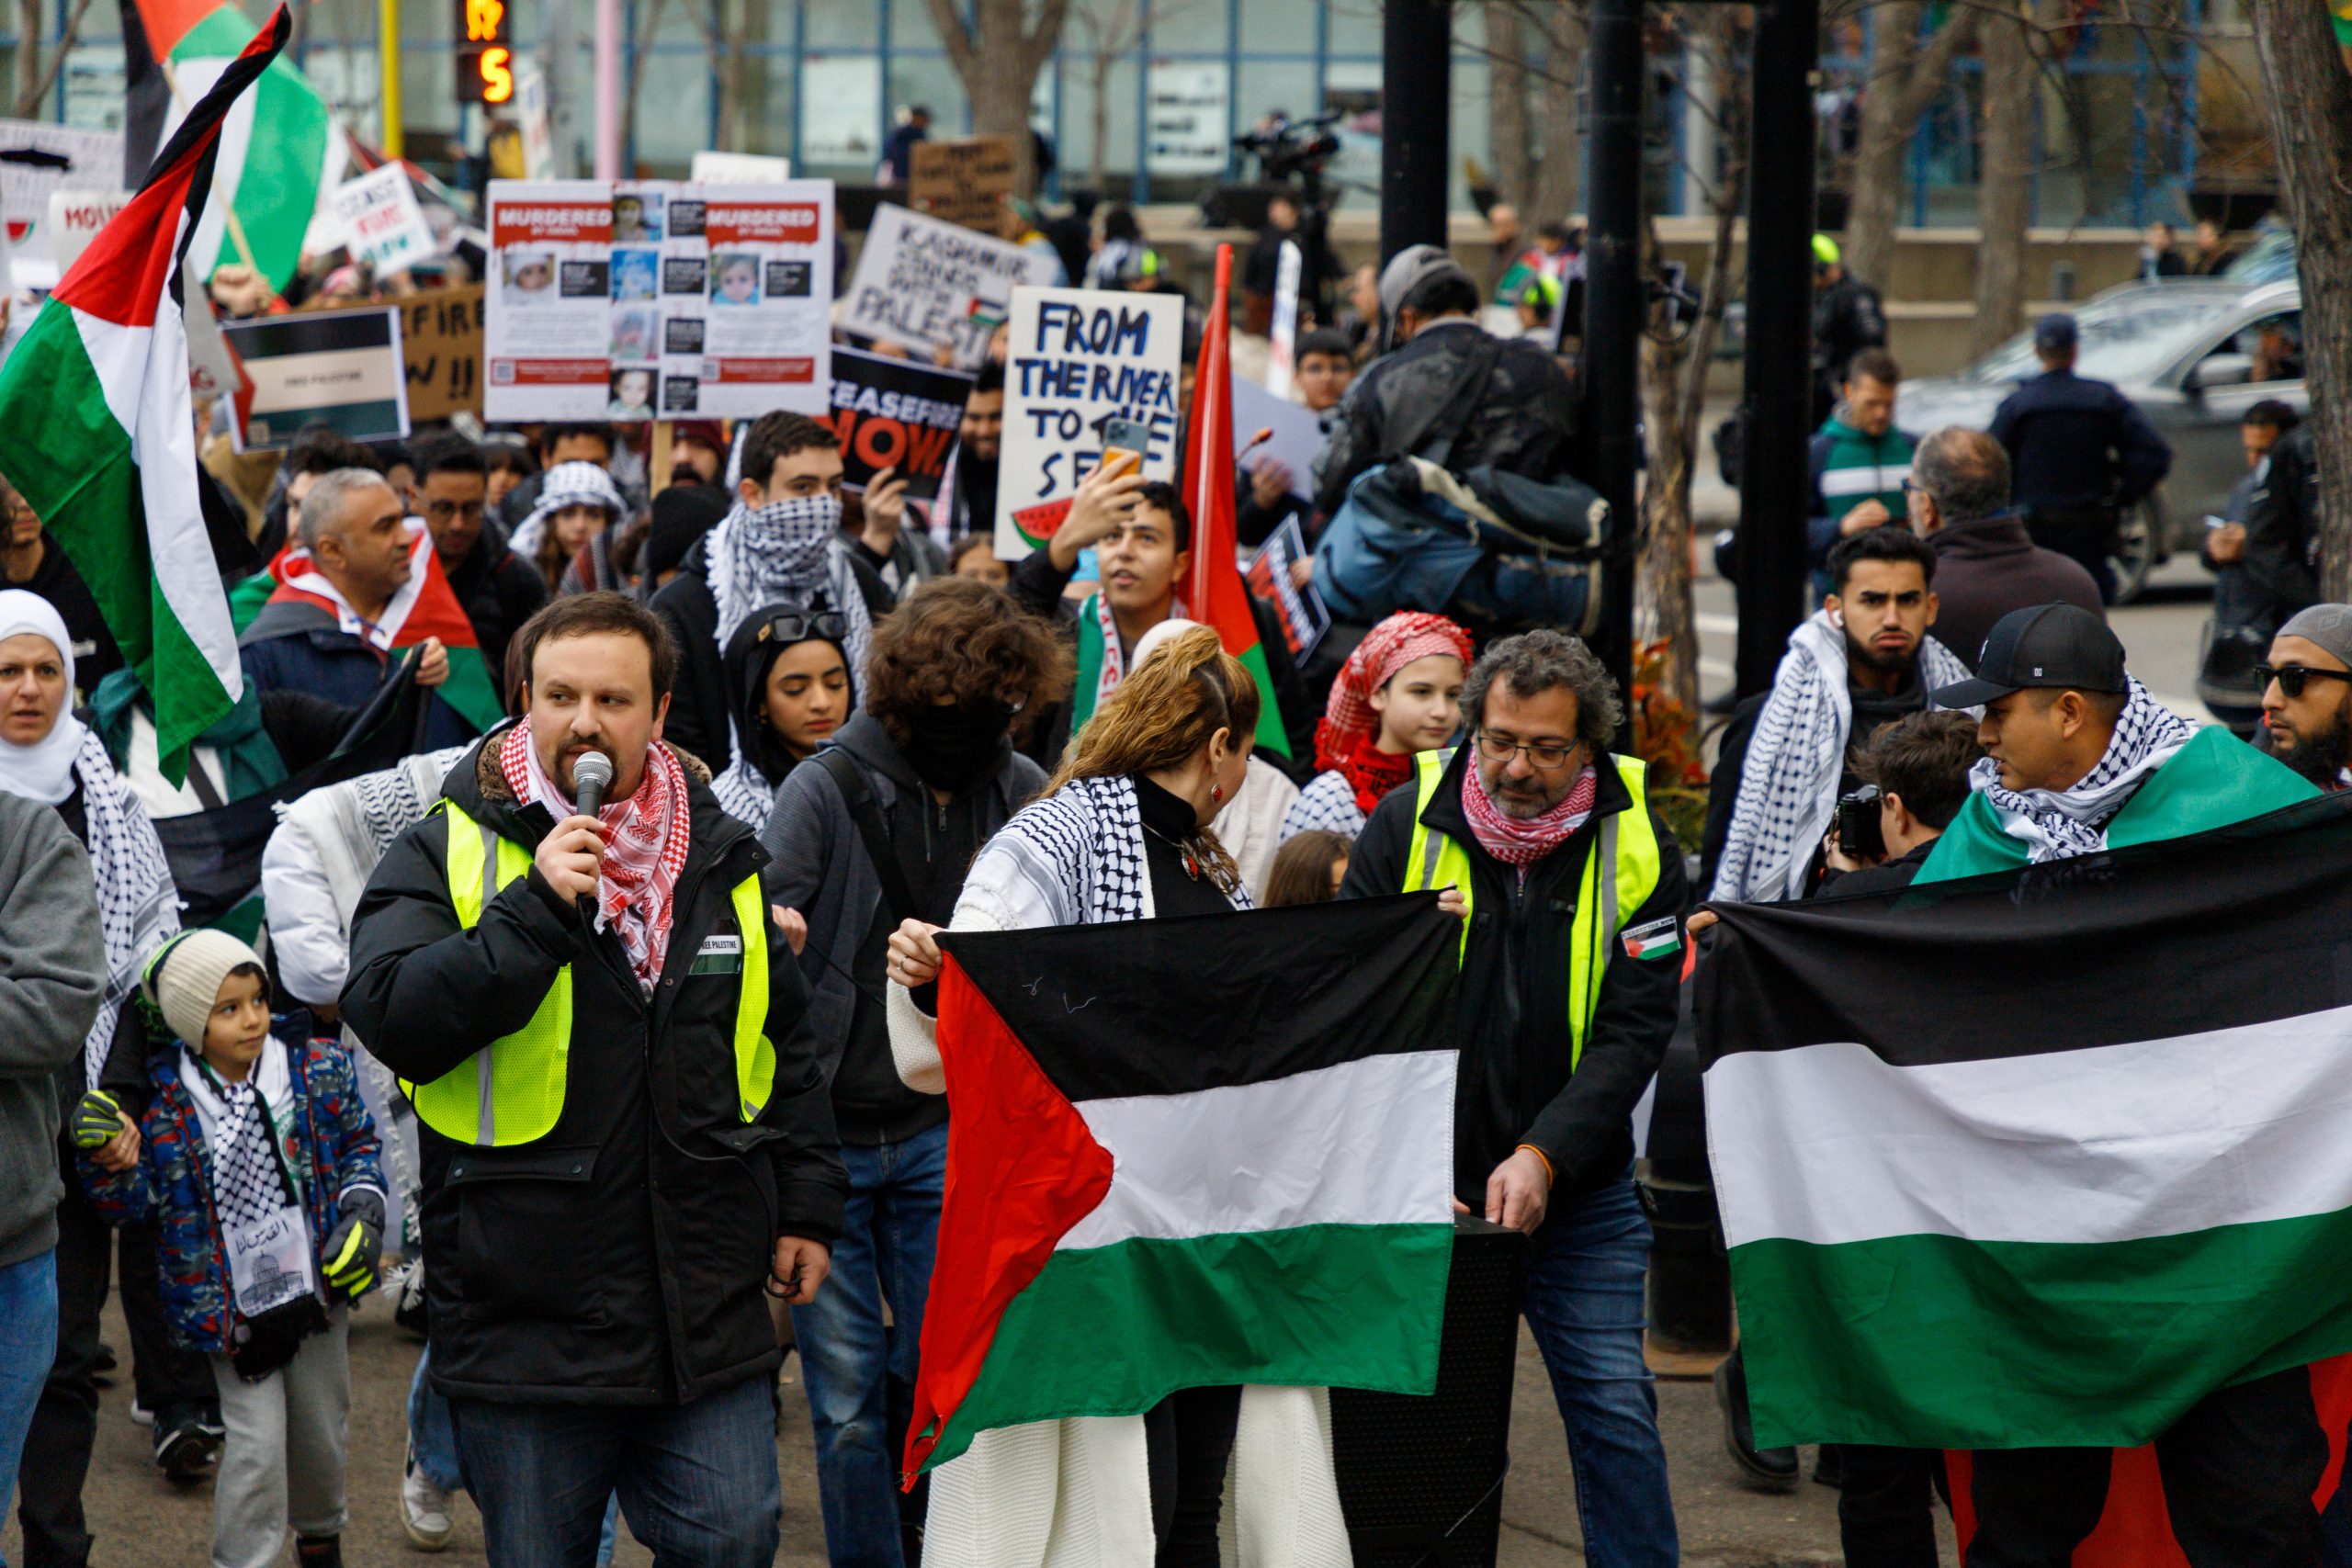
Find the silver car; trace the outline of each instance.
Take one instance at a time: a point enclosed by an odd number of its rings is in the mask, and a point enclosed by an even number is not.
[[[2247,472],[2238,430],[2245,412],[2256,402],[2276,398],[2303,413],[2307,405],[2300,314],[2300,285],[2291,280],[2248,286],[2224,277],[2130,283],[2104,291],[2074,311],[2081,338],[2076,374],[2114,383],[2135,402],[2173,448],[2173,466],[2165,483],[2124,517],[2116,563],[2120,602],[2137,595],[2150,569],[2177,552],[2199,549],[2208,515],[2223,515],[2233,489]],[[1899,390],[1898,421],[1903,429],[1920,436],[1950,423],[1985,429],[1999,404],[2018,383],[2041,372],[2029,332],[1954,376],[1905,381]]]

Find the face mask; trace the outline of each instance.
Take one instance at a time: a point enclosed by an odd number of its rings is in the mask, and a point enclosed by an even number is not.
[[[1013,711],[1003,704],[991,702],[974,706],[928,706],[910,721],[910,737],[902,750],[924,784],[957,795],[970,787],[993,765]]]

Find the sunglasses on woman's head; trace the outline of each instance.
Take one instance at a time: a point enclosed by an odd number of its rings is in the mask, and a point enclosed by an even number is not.
[[[761,628],[756,640],[763,642],[795,643],[814,637],[839,642],[845,638],[847,627],[845,617],[830,611],[791,611],[772,615]]]

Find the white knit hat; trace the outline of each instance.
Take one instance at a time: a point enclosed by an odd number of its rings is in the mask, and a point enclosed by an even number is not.
[[[176,1037],[200,1050],[222,984],[232,971],[243,965],[263,966],[259,956],[248,944],[223,931],[200,927],[184,931],[162,947],[148,965],[142,986],[147,997],[161,1011]]]

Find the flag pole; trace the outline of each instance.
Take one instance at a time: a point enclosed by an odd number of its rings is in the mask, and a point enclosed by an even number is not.
[[[379,100],[381,118],[381,145],[388,158],[396,162],[404,158],[401,96],[399,0],[379,0]]]
[[[267,280],[256,262],[231,198],[221,205],[224,227],[243,265],[258,277]],[[187,111],[187,103],[178,85],[175,67],[169,60],[157,62],[175,101],[184,115]],[[206,280],[209,288],[209,275]]]
[[[594,176],[603,181],[621,178],[621,116],[620,10],[619,0],[595,0],[594,50],[596,137],[594,148]]]

